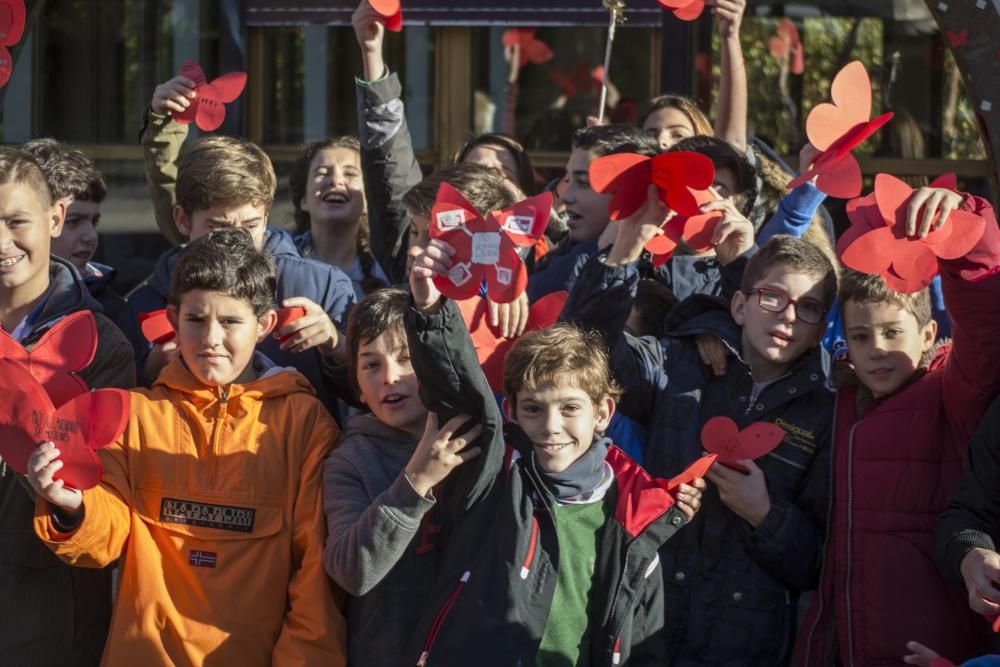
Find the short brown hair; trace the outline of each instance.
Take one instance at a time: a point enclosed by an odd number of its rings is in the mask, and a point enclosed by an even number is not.
[[[101,204],[107,196],[107,187],[103,176],[94,163],[84,153],[73,147],[51,138],[38,138],[25,143],[20,147],[32,157],[42,170],[48,183],[53,198],[58,200],[69,196],[78,201],[87,201]]]
[[[189,215],[200,210],[237,208],[247,204],[257,206],[264,205],[269,211],[274,201],[276,185],[276,176],[270,159],[258,146],[246,140],[223,136],[210,136],[195,141],[183,149],[177,161],[176,203]]]
[[[410,306],[410,293],[402,288],[389,287],[372,291],[357,305],[350,312],[347,325],[346,340],[348,351],[348,380],[356,395],[360,393],[357,381],[357,364],[360,347],[387,333],[394,338],[398,338],[402,345],[406,345],[405,318]]]
[[[843,276],[839,294],[842,306],[848,301],[854,301],[860,304],[875,303],[887,303],[902,309],[912,314],[917,321],[919,326],[923,327],[931,321],[932,311],[930,294],[927,288],[913,293],[905,294],[897,292],[887,285],[881,276],[862,273],[854,270],[847,270]]]
[[[52,204],[53,198],[48,183],[42,170],[29,154],[17,148],[9,147],[0,147],[0,185],[15,183],[24,184],[35,191],[44,207],[48,209]]]
[[[527,333],[516,342],[505,358],[503,380],[505,396],[515,408],[518,392],[525,388],[534,389],[546,384],[562,381],[587,393],[595,405],[607,397],[618,399],[622,391],[613,378],[603,340],[596,332],[585,332],[573,325],[566,323],[558,323],[547,328]]]
[[[748,262],[742,278],[741,287],[742,292],[750,292],[772,267],[780,265],[795,273],[801,273],[822,279],[822,301],[825,309],[830,309],[837,294],[837,270],[829,258],[816,246],[799,238],[783,235],[774,235]]]
[[[523,194],[512,185],[500,171],[482,165],[462,162],[438,169],[408,191],[403,198],[403,204],[411,214],[429,216],[434,206],[441,183],[447,183],[459,191],[474,207],[482,215],[511,206],[523,198]]]

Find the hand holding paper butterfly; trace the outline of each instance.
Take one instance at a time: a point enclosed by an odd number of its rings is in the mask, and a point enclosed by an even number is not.
[[[65,487],[63,480],[54,478],[55,474],[64,467],[64,462],[60,459],[61,453],[52,442],[45,442],[35,449],[28,462],[27,480],[37,494],[51,504],[70,513],[79,512],[82,504],[82,491]]]
[[[747,459],[732,462],[748,470],[746,474],[717,463],[711,467],[706,476],[718,489],[722,502],[732,511],[756,528],[762,524],[770,509],[770,499],[765,479],[762,471],[752,460]]]
[[[343,341],[335,325],[322,307],[304,296],[285,299],[282,303],[282,309],[299,309],[298,317],[288,317],[281,328],[272,333],[281,340],[280,348],[294,353],[300,353],[316,347],[322,355],[341,363],[346,362]]]
[[[959,208],[963,200],[961,195],[949,189],[932,187],[923,187],[916,192],[908,205],[906,231],[907,236],[925,239],[932,229],[937,230],[947,222],[952,212]]]
[[[719,199],[700,206],[703,213],[720,212],[723,217],[716,225],[711,240],[711,244],[714,248],[718,260],[721,265],[726,266],[752,248],[755,240],[755,231],[752,224],[736,207],[731,199]]]
[[[741,23],[743,17],[746,9],[746,0],[707,0],[705,4],[713,8],[712,13],[717,16],[720,36],[724,38],[729,38],[738,37]]]
[[[696,478],[690,485],[686,484],[679,485],[677,489],[676,499],[677,507],[687,518],[690,521],[701,507],[703,490],[708,486],[703,478]]]
[[[663,226],[676,215],[662,200],[657,185],[649,184],[645,203],[633,214],[617,222],[617,234],[612,248],[605,262],[609,266],[632,263],[638,260],[646,244],[656,237],[664,234]]]
[[[195,91],[196,83],[186,76],[178,75],[156,87],[150,104],[150,108],[152,112],[161,116],[165,116],[171,113],[180,113],[186,111],[197,96]]]
[[[373,81],[382,78],[386,72],[386,67],[384,62],[383,47],[385,32],[385,21],[372,7],[367,0],[362,0],[352,16],[352,23],[357,40],[361,48],[363,69],[363,75],[366,81]]]
[[[446,242],[439,239],[431,239],[425,248],[413,247],[409,250],[411,262],[409,279],[411,290],[415,305],[420,311],[436,312],[442,295],[433,281],[435,276],[445,276],[452,265],[452,257],[455,253],[455,249]]]

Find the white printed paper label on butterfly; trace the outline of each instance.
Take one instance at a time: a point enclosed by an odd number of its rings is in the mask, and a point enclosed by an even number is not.
[[[472,235],[472,254],[471,261],[476,264],[492,265],[497,263],[500,257],[501,237],[500,232],[482,232]]]
[[[510,215],[503,221],[502,226],[508,233],[530,237],[535,220],[534,216]]]
[[[453,266],[448,272],[448,277],[454,285],[461,286],[470,280],[472,276],[472,274],[469,263],[461,263]]]
[[[449,231],[457,228],[465,224],[465,211],[462,209],[455,209],[453,210],[441,211],[437,213],[436,219],[438,227],[441,231]]]
[[[501,266],[496,266],[497,276],[497,281],[502,285],[510,285],[513,279],[513,272],[511,269]]]

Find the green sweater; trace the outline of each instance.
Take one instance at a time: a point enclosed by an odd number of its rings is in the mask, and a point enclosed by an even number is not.
[[[608,517],[608,510],[604,500],[587,504],[556,504],[553,511],[559,548],[558,577],[548,617],[536,659],[536,667],[570,667],[590,664],[590,619],[593,601],[593,584],[596,577],[595,566],[598,542]]]

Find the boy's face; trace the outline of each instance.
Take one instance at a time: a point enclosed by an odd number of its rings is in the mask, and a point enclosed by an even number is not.
[[[338,147],[322,149],[316,153],[309,166],[309,179],[307,183],[305,195],[299,203],[300,207],[308,213],[313,223],[326,222],[353,224],[357,222],[366,208],[362,174],[359,153],[349,148]]]
[[[596,405],[586,391],[560,382],[545,385],[532,389],[522,389],[517,394],[516,409],[505,399],[504,407],[508,417],[522,428],[532,442],[536,460],[541,468],[549,472],[562,472],[587,452],[593,442],[595,435],[607,428],[615,409],[615,402],[609,396]]]
[[[360,392],[360,398],[378,420],[385,424],[408,433],[418,438],[423,434],[428,411],[420,400],[418,382],[412,367],[405,335],[401,332],[387,331],[370,341],[364,343],[359,347],[356,362],[356,378]]]
[[[67,210],[61,235],[53,240],[51,248],[52,253],[70,262],[82,273],[96,251],[98,240],[97,226],[101,219],[100,204],[89,201],[70,200]]]
[[[678,108],[666,107],[653,112],[644,122],[643,129],[656,139],[661,151],[665,151],[683,139],[695,136],[695,131],[688,116]]]
[[[786,367],[820,342],[825,329],[826,318],[822,316],[817,324],[803,322],[798,313],[806,309],[823,311],[823,291],[821,278],[780,265],[775,265],[754,285],[754,289],[767,289],[799,302],[798,306],[789,305],[780,312],[769,312],[760,305],[760,295],[756,292],[749,294],[739,291],[733,297],[731,304],[731,315],[742,328],[742,341],[743,353],[750,366],[754,378],[759,381],[775,379],[783,374]]]
[[[861,303],[849,299],[842,306],[849,356],[859,380],[878,398],[892,394],[908,381],[920,364],[923,353],[931,349],[935,342],[938,324],[932,320],[921,327],[914,315],[905,309],[887,302]]]
[[[192,241],[206,235],[211,231],[218,228],[229,227],[243,228],[250,232],[255,246],[258,250],[263,248],[267,222],[268,208],[262,204],[246,204],[237,208],[227,209],[210,209],[198,210],[189,215],[179,206],[174,207],[174,219],[178,230]]]
[[[609,222],[608,209],[612,196],[599,193],[591,188],[589,174],[589,165],[596,156],[593,152],[574,148],[567,164],[566,169],[568,184],[562,195],[562,199],[568,217],[569,237],[573,242],[581,242],[596,239],[602,234]]]
[[[40,293],[47,289],[51,246],[51,239],[58,236],[62,230],[63,210],[60,204],[48,206],[34,189],[26,183],[7,183],[0,186],[0,290],[36,290]]]
[[[168,318],[176,332],[180,353],[194,376],[205,386],[220,386],[251,381],[255,377],[251,362],[256,345],[264,340],[275,325],[276,315],[272,309],[259,319],[248,302],[221,292],[202,290],[193,290],[182,295],[180,308],[168,306]]]

